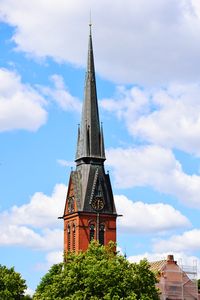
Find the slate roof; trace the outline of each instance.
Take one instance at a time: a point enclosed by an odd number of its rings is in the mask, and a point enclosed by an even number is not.
[[[98,197],[98,191],[101,191],[101,196],[103,197],[104,207],[99,213],[116,214],[116,211],[113,196],[109,175],[105,173],[104,167],[105,155],[104,141],[102,123],[100,126],[96,86],[95,71],[92,40],[91,27],[90,27],[87,69],[85,82],[84,101],[82,111],[82,117],[80,126],[78,129],[78,136],[76,156],[76,170],[71,172],[71,178],[74,188],[74,195],[77,202],[78,211],[91,212],[95,213],[91,203],[95,196]]]
[[[84,101],[82,110],[82,114],[81,125],[78,132],[78,136],[76,158],[77,164],[81,158],[96,158],[100,159],[105,160],[105,154],[102,125],[100,127],[98,106],[97,99],[97,95],[95,74],[95,70],[94,61],[92,40],[91,27],[90,28],[89,42],[88,51],[88,59],[86,77],[85,82],[84,97]]]

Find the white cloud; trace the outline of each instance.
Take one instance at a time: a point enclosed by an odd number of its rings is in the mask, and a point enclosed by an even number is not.
[[[20,75],[15,72],[4,69],[0,69],[0,131],[7,131],[17,129],[22,129],[32,131],[36,131],[47,122],[47,112],[44,108],[47,102],[45,98],[51,99],[53,101],[65,111],[74,111],[79,113],[81,109],[81,104],[79,100],[71,95],[67,89],[61,76],[56,75],[52,75],[51,79],[54,84],[53,88],[38,85],[34,88],[27,84],[23,84]]]
[[[23,84],[19,75],[15,73],[5,69],[0,69],[0,131],[6,131],[16,129],[24,129],[28,130],[35,131],[41,126],[46,123],[47,117],[47,113],[43,107],[46,103],[43,97],[34,89],[28,85]]]
[[[169,87],[166,91],[162,90],[154,94],[152,101],[152,103],[158,107],[147,115],[140,116],[138,120],[134,125],[132,124],[130,129],[133,134],[142,137],[146,140],[160,145],[179,149],[194,154],[200,155],[200,144],[199,140],[200,132],[200,85],[194,84],[196,85],[184,86],[176,85]]]
[[[74,167],[75,166],[75,162],[73,161],[68,161],[60,159],[58,159],[57,162],[58,164],[64,167]]]
[[[63,261],[63,251],[52,251],[48,252],[45,256],[45,260],[44,262],[40,262],[36,264],[35,269],[38,270],[47,272],[52,265],[55,264],[59,263]]]
[[[46,256],[46,260],[49,266],[51,266],[51,265],[59,263],[63,261],[63,251],[51,251],[53,252],[49,252]]]
[[[56,74],[55,74],[51,76],[51,80],[52,80],[55,86],[54,88],[45,87],[39,86],[40,91],[46,96],[50,97],[53,101],[54,101],[65,111],[73,111],[80,112],[81,108],[81,104],[79,100],[75,97],[72,96],[65,85],[64,81],[62,77]]]
[[[62,231],[63,224],[62,220],[58,220],[58,217],[63,215],[66,193],[66,187],[62,184],[57,184],[54,188],[52,195],[48,196],[42,193],[35,193],[30,200],[30,202],[21,206],[14,206],[9,211],[5,211],[0,214],[0,246],[14,245],[33,248],[34,249],[46,251],[52,249],[63,249],[63,229]]]
[[[196,251],[200,250],[200,229],[192,229],[194,230],[187,231],[180,235],[174,235],[168,239],[166,240],[156,240],[154,243],[154,247],[155,251],[186,251],[184,252]]]
[[[187,85],[173,84],[164,89],[151,90],[146,90],[136,87],[126,89],[122,87],[118,87],[115,99],[105,99],[101,101],[101,106],[106,110],[115,114],[116,116],[124,121],[129,132],[132,136],[148,142],[166,147],[174,148],[193,154],[200,156],[200,101],[200,84],[189,84]]]
[[[58,217],[62,216],[64,211],[64,207],[66,196],[67,191],[67,187],[63,184],[57,184],[54,188],[52,195],[48,196],[40,192],[35,193],[31,198],[29,203],[25,204],[21,206],[13,206],[9,211],[5,211],[0,214],[1,220],[4,224],[27,225],[39,228],[50,227],[62,222],[58,220]]]
[[[71,63],[85,65],[87,29],[89,10],[92,9],[93,20],[95,25],[94,34],[96,59],[98,72],[105,77],[119,82],[156,83],[178,80],[191,81],[199,79],[200,57],[200,18],[198,1],[184,0],[153,0],[149,1],[143,0],[137,1],[130,0],[120,1],[104,0],[93,3],[89,0],[64,1],[60,0],[56,1],[42,0],[27,1],[1,0],[1,18],[16,28],[13,38],[19,49],[37,57],[45,57],[50,56],[59,61],[64,60]],[[104,13],[109,10],[109,14]]]
[[[52,249],[61,249],[63,245],[62,236],[63,238],[63,230],[59,229],[51,229],[53,230],[45,229],[41,231],[43,232],[39,232],[36,230],[30,229],[30,228],[26,226],[14,225],[10,224],[12,225],[1,225],[0,232],[0,246],[6,246],[10,245],[17,246],[28,247],[33,249],[38,250],[46,251]]]
[[[160,233],[160,232],[190,225],[189,220],[178,211],[171,206],[170,205],[161,203],[151,204],[144,203],[140,201],[136,202],[133,202],[126,197],[122,195],[116,195],[115,198],[115,202],[118,214],[122,214],[124,216],[118,219],[118,228],[126,231],[130,231],[133,233],[147,233],[151,232]]]
[[[25,292],[25,295],[27,295],[34,296],[32,295],[36,292],[35,291],[28,287]]]
[[[144,252],[146,253],[141,254],[133,255],[127,258],[131,262],[137,262],[137,263],[141,261],[142,259],[146,259],[150,262],[162,260],[166,259],[168,254],[170,253],[165,252],[155,253]],[[170,252],[171,255],[172,253]]]
[[[139,87],[133,87],[129,89],[127,89],[123,86],[117,86],[114,99],[105,99],[101,100],[100,105],[107,111],[115,113],[119,119],[123,119],[126,123],[127,127],[130,123],[131,122],[135,122],[141,114],[148,113],[149,111],[149,96],[148,92],[145,92],[144,89],[140,89]]]
[[[157,146],[147,146],[143,147],[124,149],[120,148],[114,149],[109,149],[107,152],[107,164],[112,167],[116,186],[123,188],[128,188],[138,186],[149,186],[160,192],[172,195],[179,199],[181,201],[190,206],[196,207],[200,208],[200,201],[199,197],[200,191],[200,176],[187,174],[183,171],[180,163],[176,159],[171,151]]]

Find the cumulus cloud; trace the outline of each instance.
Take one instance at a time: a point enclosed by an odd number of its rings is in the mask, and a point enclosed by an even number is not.
[[[0,244],[1,246],[12,245],[22,246],[45,251],[55,249],[62,249],[63,245],[63,238],[62,221],[58,221],[58,217],[63,215],[64,206],[66,194],[66,187],[62,184],[57,184],[55,187],[51,196],[46,195],[38,192],[34,194],[30,200],[30,202],[21,206],[14,206],[9,211],[5,211],[0,214],[0,237],[1,235]]]
[[[46,260],[49,266],[53,265],[54,264],[59,263],[63,261],[63,251],[51,251],[53,252],[49,252],[46,256]]]
[[[67,189],[64,184],[57,184],[54,188],[52,195],[48,196],[41,192],[37,192],[33,195],[28,203],[20,206],[13,206],[10,210],[2,212],[0,215],[1,220],[4,224],[27,225],[34,227],[41,228],[52,226],[55,226],[55,224],[58,224],[58,217],[62,216],[63,214],[66,195]]]
[[[23,84],[19,75],[14,72],[4,69],[0,69],[0,131],[6,131],[16,129],[23,129],[33,131],[35,131],[44,124],[46,123],[47,117],[47,113],[44,107],[46,102],[44,98],[34,89],[31,86]]]
[[[163,231],[184,227],[190,225],[189,220],[178,211],[171,206],[167,204],[159,203],[153,204],[149,204],[141,202],[142,201],[133,202],[126,197],[122,195],[115,195],[115,202],[118,213],[123,215],[123,217],[118,219],[118,225],[120,229],[127,231],[131,231],[131,233],[147,233],[152,232],[159,233]]]
[[[54,83],[54,87],[43,86],[37,85],[35,88],[27,84],[23,84],[20,75],[13,71],[5,69],[0,69],[0,131],[8,131],[18,129],[22,129],[32,131],[36,131],[47,122],[47,117],[48,113],[44,107],[47,106],[47,99],[56,103],[62,110],[67,111],[80,112],[81,108],[81,103],[77,98],[72,96],[65,85],[62,77],[56,74],[52,75],[51,79]]]
[[[178,235],[174,235],[168,239],[166,240],[156,240],[154,243],[154,247],[155,251],[180,251],[184,251],[188,252],[192,251],[196,251],[200,250],[200,229],[192,229],[194,230],[187,231],[182,234]]]
[[[149,1],[143,0],[137,1],[130,0],[120,1],[104,0],[93,3],[89,0],[64,1],[60,0],[56,1],[42,0],[27,1],[1,0],[0,18],[16,28],[13,37],[18,49],[37,57],[45,57],[50,56],[59,61],[66,61],[78,65],[85,65],[88,11],[92,9],[95,26],[95,48],[97,67],[97,71],[106,78],[117,82],[155,83],[180,80],[185,81],[199,80],[200,54],[200,17],[198,1],[194,0],[153,0]],[[109,10],[109,14],[105,15],[105,10]]]
[[[39,88],[43,95],[47,96],[54,101],[65,111],[73,111],[80,112],[81,108],[81,104],[79,100],[71,95],[66,87],[63,79],[62,76],[55,74],[51,76],[51,79],[54,84],[54,88],[40,86]]]
[[[149,186],[160,192],[162,192],[174,196],[181,201],[190,206],[196,207],[200,208],[199,192],[200,194],[200,176],[196,175],[187,175],[182,169],[181,165],[170,150],[156,146],[144,146],[142,147],[125,149],[119,148],[107,150],[107,162],[113,169],[113,174],[115,179],[115,183],[118,187],[125,188],[129,188],[137,186]]]
[[[115,98],[113,99],[103,99],[101,102],[101,106],[106,110],[115,114],[120,119],[124,121],[129,132],[132,136],[149,143],[181,150],[191,154],[200,155],[200,142],[199,138],[200,134],[200,103],[199,99],[200,91],[200,84],[189,84],[187,85],[173,84],[164,89],[146,90],[137,87],[133,87],[129,89],[122,87],[118,87]]]
[[[38,250],[46,251],[52,249],[57,249],[62,248],[62,240],[63,230],[59,229],[55,229],[49,230],[50,229],[45,229],[40,232],[37,231],[32,229],[27,226],[12,225],[11,223],[11,225],[3,226],[1,225],[0,231],[1,237],[0,242],[0,246],[4,246],[11,245],[26,247]]]

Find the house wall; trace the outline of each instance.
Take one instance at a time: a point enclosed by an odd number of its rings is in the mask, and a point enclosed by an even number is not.
[[[159,282],[157,285],[161,292],[161,294],[160,299],[165,300],[197,300],[199,299],[197,286],[196,282],[193,282],[183,270],[177,265],[176,260],[175,262],[172,255],[168,256],[168,260],[167,260],[165,265],[160,272]]]

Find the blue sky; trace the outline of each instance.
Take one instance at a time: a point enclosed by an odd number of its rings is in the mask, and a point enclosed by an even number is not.
[[[0,263],[15,267],[27,281],[30,290],[34,290],[41,278],[52,264],[61,261],[63,243],[62,220],[57,219],[63,212],[70,170],[74,167],[77,133],[83,95],[89,29],[88,24],[90,8],[92,10],[93,38],[100,116],[104,129],[106,152],[106,168],[110,173],[118,213],[124,216],[118,220],[118,247],[134,262],[143,257],[153,260],[163,258],[172,253],[186,264],[193,264],[194,259],[200,268],[200,227],[199,223],[200,195],[200,17],[200,6],[198,0],[152,0],[98,1],[52,1],[42,0],[28,1],[0,0],[0,135]]]

